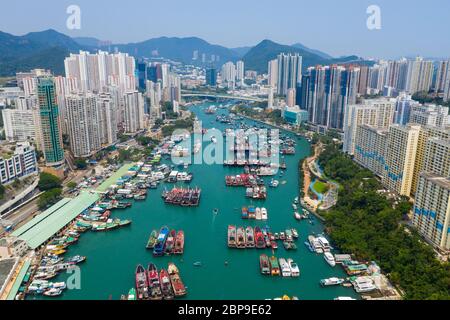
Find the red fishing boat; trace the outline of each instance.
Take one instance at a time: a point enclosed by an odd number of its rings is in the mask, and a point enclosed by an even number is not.
[[[255,236],[256,248],[261,248],[261,249],[266,247],[266,242],[263,234],[260,228],[258,227],[259,226],[255,227]]]
[[[147,275],[149,288],[150,292],[149,297],[152,300],[161,300],[162,298],[162,293],[160,285],[158,273],[157,268],[153,263],[150,263],[148,267]]]
[[[176,236],[175,247],[174,245],[173,253],[176,254],[183,254],[184,250],[184,232],[181,230],[179,230]]]
[[[136,269],[135,276],[135,277],[137,296],[139,300],[145,300],[149,298],[148,287],[148,281],[146,272],[143,266],[142,265],[138,265]]]
[[[168,272],[164,269],[161,269],[159,277],[162,292],[164,300],[170,300],[174,298],[174,295],[171,283]]]

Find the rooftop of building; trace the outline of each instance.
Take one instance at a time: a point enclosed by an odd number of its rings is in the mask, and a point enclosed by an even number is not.
[[[26,224],[12,233],[12,235],[22,240],[26,241],[31,249],[36,249],[47,241],[52,237],[60,230],[74,219],[85,210],[95,203],[99,198],[99,194],[92,192],[82,192],[79,196],[73,199],[64,199],[34,218]]]
[[[432,173],[422,172],[420,175],[428,180],[441,187],[446,189],[450,190],[450,178],[442,176],[437,175]]]

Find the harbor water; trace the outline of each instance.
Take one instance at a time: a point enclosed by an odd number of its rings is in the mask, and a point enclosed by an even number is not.
[[[245,188],[231,188],[225,186],[225,175],[242,173],[243,169],[203,164],[190,166],[188,170],[194,174],[190,187],[199,186],[202,190],[200,206],[189,208],[172,206],[164,204],[161,194],[165,187],[169,189],[174,185],[162,183],[157,189],[150,189],[146,201],[134,201],[131,208],[113,211],[112,217],[132,220],[132,225],[107,232],[85,232],[77,243],[70,246],[66,256],[82,255],[87,257],[87,261],[80,265],[80,289],[66,290],[58,299],[74,300],[81,299],[118,299],[134,287],[136,266],[141,263],[146,269],[149,262],[154,262],[158,268],[167,268],[167,264],[172,261],[177,265],[188,292],[186,299],[271,299],[285,295],[296,296],[301,300],[316,299],[332,299],[339,296],[358,297],[353,289],[339,286],[322,288],[318,282],[322,279],[336,276],[342,278],[346,276],[339,264],[333,268],[327,264],[322,255],[311,253],[303,243],[309,235],[323,233],[323,226],[316,218],[312,217],[313,225],[308,220],[296,221],[293,215],[292,202],[298,195],[298,162],[309,155],[310,147],[307,141],[302,138],[297,140],[296,154],[284,158],[288,168],[285,173],[276,177],[280,182],[278,188],[268,188],[268,196],[266,201],[255,201],[245,198]],[[259,254],[272,255],[272,249],[231,249],[227,247],[227,225],[246,226],[269,226],[274,233],[290,228],[297,228],[299,235],[296,251],[286,251],[279,241],[279,248],[273,253],[277,257],[292,258],[299,266],[301,274],[299,278],[270,277],[261,275],[259,265]],[[162,226],[185,231],[185,250],[183,256],[153,257],[151,250],[146,250],[146,243],[152,230],[159,230]],[[202,104],[191,108],[203,123],[203,127],[224,130],[228,126],[215,121],[216,116],[227,113],[227,109],[219,109],[217,114],[205,114],[204,110],[211,104]],[[250,205],[267,208],[269,218],[266,222],[241,219],[241,207]],[[61,273],[53,282],[64,281],[72,275]],[[37,297],[29,296],[28,299],[48,299],[41,296]],[[254,121],[244,120],[248,125],[256,125]],[[201,266],[193,266],[197,262],[201,262]],[[219,210],[217,215],[212,211]]]

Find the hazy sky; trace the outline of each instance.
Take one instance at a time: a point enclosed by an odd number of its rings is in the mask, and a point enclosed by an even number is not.
[[[212,43],[232,47],[254,45],[266,38],[285,44],[300,42],[309,47],[321,50],[335,56],[355,54],[367,57],[397,57],[405,55],[421,55],[429,57],[450,57],[450,0],[444,0],[282,0],[128,0],[124,1],[108,0],[39,0],[3,1],[1,7],[0,31],[21,35],[31,31],[39,31],[51,28],[72,36],[90,36],[119,43],[140,41],[159,36],[197,36]],[[69,30],[66,26],[67,17],[66,10],[69,5],[78,5],[81,9],[81,30]],[[369,5],[378,5],[381,10],[381,30],[369,30],[365,24],[369,15],[365,12]]]

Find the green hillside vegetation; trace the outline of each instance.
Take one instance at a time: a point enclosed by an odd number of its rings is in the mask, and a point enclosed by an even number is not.
[[[343,252],[354,253],[358,259],[376,261],[394,284],[399,286],[405,293],[404,299],[450,299],[450,264],[438,261],[431,247],[425,244],[415,230],[407,228],[402,222],[403,218],[411,209],[411,205],[408,201],[404,200],[394,207],[393,203],[375,191],[382,187],[370,171],[361,168],[345,155],[336,146],[329,144],[318,160],[326,175],[338,181],[342,186],[337,205],[331,211],[320,213],[325,216],[327,229],[332,239]]]

